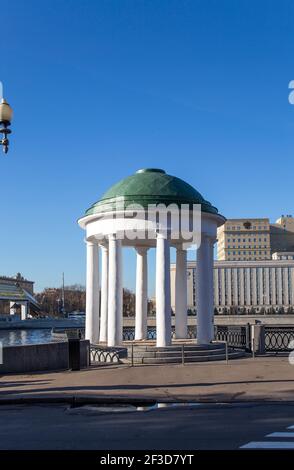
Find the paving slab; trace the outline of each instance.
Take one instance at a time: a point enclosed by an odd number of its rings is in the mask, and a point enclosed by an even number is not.
[[[23,402],[32,400],[53,401],[70,401],[75,400],[102,401],[127,401],[131,400],[152,401],[198,401],[221,402],[260,401],[294,401],[294,367],[289,363],[287,355],[283,356],[258,357],[254,359],[250,357],[232,360],[227,365],[225,361],[183,365],[129,366],[124,364],[92,367],[88,370],[59,372],[6,375],[0,376],[0,403],[18,400]]]

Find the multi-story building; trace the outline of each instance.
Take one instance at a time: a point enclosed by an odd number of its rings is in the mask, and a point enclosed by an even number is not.
[[[285,260],[240,261],[214,261],[214,302],[215,308],[220,313],[230,312],[239,313],[255,311],[260,312],[262,308],[266,311],[279,312],[283,311],[287,312],[294,311],[294,260]],[[188,285],[187,301],[189,310],[194,311],[197,307],[197,302],[196,281],[197,271],[196,262],[188,261],[188,277],[187,281]],[[172,308],[175,309],[175,264],[171,264],[171,298]]]
[[[294,218],[290,215],[280,217],[274,224],[271,225],[268,218],[252,219],[228,219],[225,224],[218,229],[218,235],[217,256],[218,260],[233,261],[271,260],[273,253],[289,252],[294,251]]]
[[[287,216],[282,215],[273,225],[272,223],[270,228],[271,250],[272,253],[279,252],[289,252],[294,251],[294,218],[290,215],[285,215]]]
[[[226,221],[218,230],[218,237],[217,254],[218,260],[238,261],[249,260],[262,260],[271,259],[270,228],[269,218],[261,218],[259,219],[231,219]]]

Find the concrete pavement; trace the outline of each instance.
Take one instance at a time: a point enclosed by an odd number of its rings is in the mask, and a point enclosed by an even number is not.
[[[123,399],[127,401],[133,399],[154,401],[192,401],[225,402],[256,401],[294,401],[294,367],[289,364],[287,355],[281,356],[250,358],[230,361],[228,365],[224,362],[202,363],[185,365],[143,366],[132,367],[125,365],[118,365],[102,366],[76,372],[60,372],[6,375],[0,377],[0,403],[18,399],[24,400],[43,399],[71,401],[73,396],[78,400],[83,398],[91,402]]]

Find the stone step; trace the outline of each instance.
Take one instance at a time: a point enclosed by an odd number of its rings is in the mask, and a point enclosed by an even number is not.
[[[182,363],[182,357],[175,357],[167,356],[165,357],[150,357],[134,358],[134,363],[149,364],[155,364],[176,363]],[[185,357],[185,363],[198,362],[216,361],[225,360],[226,358],[225,354],[220,354],[216,355],[196,356],[189,356]],[[237,351],[229,353],[229,360],[240,358],[246,354],[242,351]]]
[[[144,351],[138,350],[134,347],[133,356],[134,358],[147,357],[182,357],[182,351],[173,351],[175,350],[167,351]],[[188,350],[184,349],[184,357],[192,356],[208,356],[208,350]],[[209,350],[209,356],[212,355],[225,354],[225,348],[221,349],[213,349]],[[131,357],[131,351],[128,351],[128,357]]]
[[[182,345],[174,345],[163,347],[152,346],[148,345],[149,346],[138,344],[134,344],[133,347],[134,351],[136,350],[150,352],[150,351],[155,352],[153,351],[164,352],[176,351],[181,352],[182,350]],[[184,350],[187,351],[203,351],[210,352],[210,350],[215,350],[224,349],[224,344],[222,343],[213,343],[210,345],[204,345],[190,344],[192,345],[186,344],[184,346]],[[127,347],[128,351],[131,351],[132,348],[130,344]]]

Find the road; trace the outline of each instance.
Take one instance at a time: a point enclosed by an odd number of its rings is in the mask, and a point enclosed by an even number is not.
[[[65,450],[78,449],[84,450],[97,449],[110,450],[131,449],[148,450],[167,449],[171,450],[230,449],[238,449],[244,446],[251,448],[294,448],[294,403],[283,402],[279,404],[244,403],[224,404],[206,404],[163,408],[139,411],[134,408],[128,408],[121,411],[114,409],[107,411],[91,406],[86,406],[79,408],[71,408],[67,405],[2,405],[0,409],[0,449],[12,450],[17,449],[61,449]],[[280,433],[269,436],[273,433]]]

